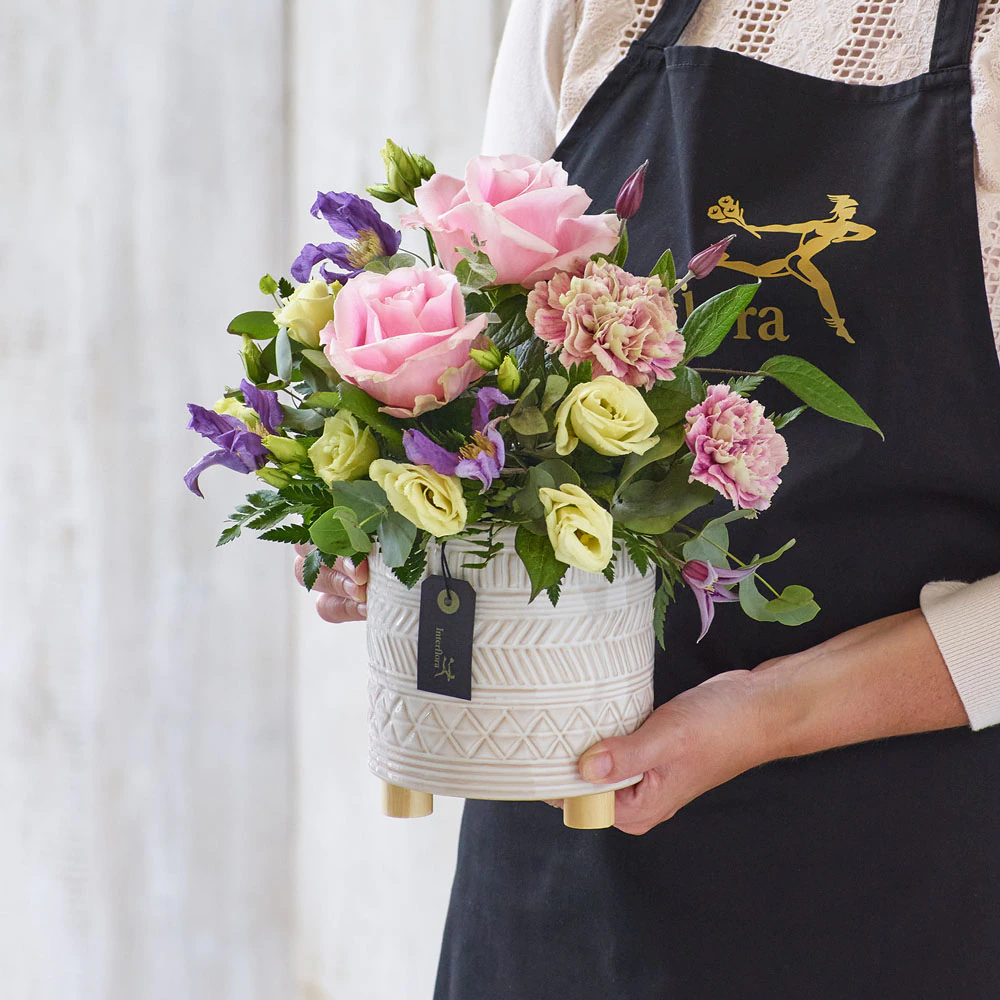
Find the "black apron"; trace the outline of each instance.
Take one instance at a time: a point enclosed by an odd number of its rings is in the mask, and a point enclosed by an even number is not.
[[[754,622],[723,605],[707,638],[697,647],[698,615],[690,593],[669,610],[666,643],[656,667],[657,704],[717,673],[802,649],[852,627],[918,606],[920,585],[935,579],[975,579],[1000,570],[1000,369],[992,336],[977,224],[969,68],[977,0],[942,0],[929,72],[898,84],[875,86],[824,81],[722,50],[674,44],[698,5],[696,0],[666,0],[657,18],[596,92],[554,154],[603,209],[613,205],[621,180],[649,157],[644,205],[630,224],[630,271],[645,274],[668,244],[680,261],[730,232],[738,233],[725,266],[690,289],[698,301],[751,275],[763,279],[752,309],[706,365],[752,371],[773,354],[801,355],[831,374],[873,414],[887,438],[807,413],[785,429],[791,458],[771,509],[757,521],[732,525],[733,549],[748,557],[796,537],[799,543],[766,574],[774,584],[801,583],[814,589],[823,610],[812,623],[796,628]],[[760,767],[701,797],[645,836],[567,830],[558,811],[543,804],[467,802],[435,996],[439,1000],[716,1000],[995,999],[1000,997],[1000,731],[959,729],[876,742]],[[762,398],[772,409],[790,409],[796,401],[769,387]]]

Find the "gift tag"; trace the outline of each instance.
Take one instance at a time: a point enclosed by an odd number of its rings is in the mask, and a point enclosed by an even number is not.
[[[421,585],[418,640],[417,686],[419,690],[471,701],[472,655],[476,595],[472,586],[467,582],[444,576],[430,576]]]

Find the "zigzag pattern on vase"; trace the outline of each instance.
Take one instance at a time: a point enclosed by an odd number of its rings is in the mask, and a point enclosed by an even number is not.
[[[652,711],[652,687],[644,687],[619,700],[549,705],[500,706],[434,703],[423,697],[411,697],[373,684],[370,694],[371,747],[379,756],[391,758],[405,754],[414,759],[423,755],[439,762],[451,759],[471,763],[493,761],[569,761],[574,763],[585,750],[600,740],[634,731]]]
[[[584,682],[597,682],[644,672],[651,667],[654,651],[649,626],[635,628],[630,634],[601,639],[598,629],[588,629],[589,637],[552,643],[536,629],[524,629],[524,622],[511,622],[511,631],[518,633],[518,641],[507,645],[500,641],[486,645],[479,642],[478,633],[473,651],[472,678],[474,692],[489,688],[566,686]],[[414,686],[417,673],[417,634],[400,631],[369,629],[368,654],[372,671],[384,675],[387,681],[397,687]]]

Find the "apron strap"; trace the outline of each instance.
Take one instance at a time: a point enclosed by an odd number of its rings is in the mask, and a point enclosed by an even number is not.
[[[673,46],[677,42],[699,5],[700,0],[664,0],[652,23],[640,38],[648,44],[656,48]]]
[[[934,71],[958,67],[966,67],[970,64],[978,9],[978,0],[940,0],[938,10],[935,34],[930,63],[930,70]],[[669,5],[672,0],[665,0]]]

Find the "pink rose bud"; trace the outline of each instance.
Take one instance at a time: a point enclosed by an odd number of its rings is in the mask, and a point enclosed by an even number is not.
[[[725,254],[731,242],[737,237],[735,233],[730,235],[697,254],[689,261],[688,266],[689,274],[696,279],[702,279],[708,276],[715,268]]]
[[[627,220],[633,217],[639,210],[644,195],[644,180],[649,161],[647,159],[629,176],[622,186],[616,200],[615,208],[618,219]]]

